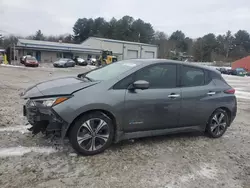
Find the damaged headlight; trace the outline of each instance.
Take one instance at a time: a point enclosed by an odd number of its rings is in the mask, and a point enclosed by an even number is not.
[[[30,106],[45,107],[51,107],[61,103],[65,101],[71,97],[54,97],[52,98],[48,98],[36,99],[30,100],[28,105]]]

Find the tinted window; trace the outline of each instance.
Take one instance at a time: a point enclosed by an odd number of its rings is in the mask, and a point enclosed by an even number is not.
[[[135,80],[144,80],[149,82],[150,86],[150,88],[174,88],[176,87],[177,73],[176,75],[177,70],[177,66],[175,65],[168,64],[164,65],[160,64],[162,65],[157,65],[144,68],[143,69],[136,72],[135,76]]]
[[[182,78],[182,86],[184,87],[188,87],[201,86],[205,84],[205,75],[203,70],[202,69],[186,66],[182,66],[181,76]]]
[[[134,81],[134,74],[133,74],[129,76],[128,76],[120,81],[116,84],[114,85],[113,89],[127,89],[131,83],[132,84]]]

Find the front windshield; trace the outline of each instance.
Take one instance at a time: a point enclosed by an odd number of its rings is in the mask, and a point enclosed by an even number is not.
[[[92,80],[108,80],[116,77],[120,75],[121,74],[125,73],[125,72],[134,68],[141,64],[138,62],[134,63],[133,61],[123,61],[115,63],[114,63],[99,69],[92,71],[85,76]]]

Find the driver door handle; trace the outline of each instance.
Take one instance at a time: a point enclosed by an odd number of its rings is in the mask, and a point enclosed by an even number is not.
[[[172,98],[172,99],[180,97],[180,95],[178,94],[173,94],[175,93],[168,95],[168,98]]]
[[[207,95],[211,95],[209,96],[214,95],[217,93],[215,92],[213,92],[211,91],[207,93]]]

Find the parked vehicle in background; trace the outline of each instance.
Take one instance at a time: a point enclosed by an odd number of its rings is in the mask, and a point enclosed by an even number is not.
[[[83,58],[77,57],[75,58],[74,59],[74,60],[76,64],[77,65],[86,66],[88,64],[87,61],[86,62]]]
[[[52,66],[57,67],[62,67],[66,68],[67,67],[74,67],[75,65],[75,61],[71,60],[73,59],[61,58],[63,59],[60,59],[52,64],[54,65]]]
[[[227,73],[228,71],[228,75],[232,75],[236,74],[236,71],[232,69],[228,69]]]
[[[135,60],[128,60],[117,62],[89,72],[78,75],[78,78],[72,77],[62,78],[40,83],[23,92],[22,97],[28,100],[24,108],[24,114],[32,126],[31,130],[35,134],[39,132],[57,134],[61,135],[62,139],[68,136],[71,144],[76,151],[85,155],[93,155],[101,152],[110,146],[112,142],[118,142],[122,140],[142,137],[162,135],[171,133],[195,131],[207,132],[208,135],[213,138],[218,138],[222,136],[235,118],[237,109],[237,105],[236,98],[234,94],[235,90],[224,80],[219,72],[211,68],[199,66],[171,60],[148,60],[139,59]]]
[[[87,61],[88,64],[91,65],[96,65],[97,61],[96,58],[89,58]]]
[[[221,73],[222,74],[228,74],[228,70],[226,68],[222,67],[223,68],[218,68],[218,69]]]
[[[33,57],[30,55],[25,55],[24,57],[23,55],[20,59],[20,63],[23,64],[24,64],[25,60],[26,57]]]
[[[36,58],[32,56],[24,56],[24,58],[22,60],[22,64],[26,65],[24,66],[29,66],[38,67],[39,65],[39,64]]]
[[[233,75],[244,76],[248,73],[247,72],[244,68],[236,68]]]

